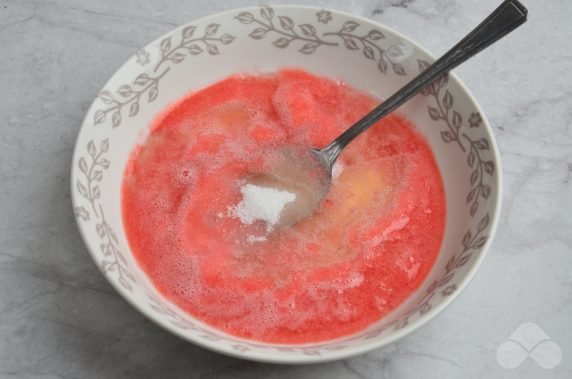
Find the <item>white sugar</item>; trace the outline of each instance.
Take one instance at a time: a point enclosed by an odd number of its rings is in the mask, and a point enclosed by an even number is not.
[[[249,225],[259,220],[267,223],[267,231],[270,232],[279,221],[283,210],[287,204],[292,202],[296,199],[296,195],[290,192],[266,187],[258,186],[251,184],[246,184],[241,187],[242,200],[235,207],[229,207],[229,215],[240,219],[243,224]]]

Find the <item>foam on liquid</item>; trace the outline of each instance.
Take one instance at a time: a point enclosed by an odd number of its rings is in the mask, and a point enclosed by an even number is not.
[[[134,152],[123,181],[122,202],[124,223],[131,248],[139,264],[160,292],[187,312],[209,324],[237,336],[270,342],[299,343],[321,341],[354,333],[377,321],[404,301],[421,283],[431,268],[439,249],[444,227],[444,193],[439,173],[428,145],[407,120],[395,114],[383,120],[347,147],[334,169],[332,186],[326,198],[312,216],[289,228],[276,228],[277,222],[297,196],[295,191],[273,189],[245,180],[250,173],[268,171],[269,158],[264,152],[295,145],[321,147],[374,107],[376,100],[339,82],[294,70],[285,70],[273,75],[231,77],[186,98],[157,120],[146,142]]]

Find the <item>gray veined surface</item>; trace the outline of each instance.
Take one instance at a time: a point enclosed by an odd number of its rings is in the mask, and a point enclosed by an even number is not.
[[[465,294],[430,324],[394,345],[342,362],[297,367],[260,365],[213,354],[175,338],[144,319],[111,289],[89,258],[76,228],[69,198],[69,164],[77,131],[88,105],[109,75],[142,44],[195,17],[259,2],[240,0],[182,2],[170,0],[152,2],[126,1],[9,1],[0,4],[0,64],[3,84],[0,93],[0,194],[0,378],[40,377],[45,378],[162,377],[368,378],[458,378],[566,378],[572,376],[572,331],[568,326],[572,313],[572,254],[570,194],[572,190],[572,78],[569,42],[572,37],[568,0],[553,0],[549,4],[528,0],[531,21],[494,53],[475,57],[475,63],[456,70],[482,105],[492,123],[502,152],[505,195],[500,225],[489,255]],[[298,1],[285,2],[321,5],[370,17],[402,32],[435,53],[462,34],[466,25],[474,25],[499,2],[491,0],[339,1]],[[526,321],[538,324],[562,350],[562,363],[550,371],[528,359],[515,369],[505,369],[496,362],[496,351],[512,332]],[[513,56],[530,51],[514,71]]]

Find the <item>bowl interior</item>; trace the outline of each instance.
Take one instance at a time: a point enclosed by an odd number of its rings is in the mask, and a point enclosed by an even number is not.
[[[267,72],[286,67],[300,67],[315,73],[342,79],[353,86],[386,98],[425,68],[432,59],[424,50],[399,34],[375,22],[337,11],[297,6],[243,8],[207,17],[180,27],[146,46],[124,64],[105,85],[87,113],[77,140],[72,169],[72,197],[79,228],[93,258],[112,285],[133,305],[155,322],[176,334],[198,344],[224,353],[262,361],[297,363],[338,359],[386,344],[418,327],[445,307],[468,281],[483,257],[493,232],[499,209],[500,184],[497,149],[488,123],[473,98],[453,74],[433,84],[401,108],[401,112],[413,121],[432,147],[445,184],[447,211],[446,231],[438,261],[422,286],[392,314],[358,334],[323,343],[302,345],[274,345],[238,339],[213,329],[192,318],[165,299],[157,292],[133,259],[123,229],[120,208],[120,186],[125,165],[132,149],[145,138],[151,120],[166,106],[192,90],[199,89],[236,72]]]

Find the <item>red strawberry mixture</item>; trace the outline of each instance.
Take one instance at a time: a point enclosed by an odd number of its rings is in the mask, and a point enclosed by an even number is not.
[[[156,288],[167,298],[197,319],[235,336],[273,343],[309,343],[341,337],[360,331],[395,309],[422,283],[435,261],[443,237],[445,222],[445,201],[442,180],[429,145],[408,120],[396,113],[385,118],[346,148],[336,165],[332,186],[327,197],[310,217],[291,227],[273,229],[262,220],[245,221],[237,209],[247,195],[244,179],[249,173],[264,170],[265,152],[293,145],[322,147],[372,109],[379,101],[343,83],[299,70],[284,70],[270,75],[235,75],[190,95],[167,110],[152,126],[150,135],[133,153],[125,173],[122,189],[123,222],[133,254]]]

